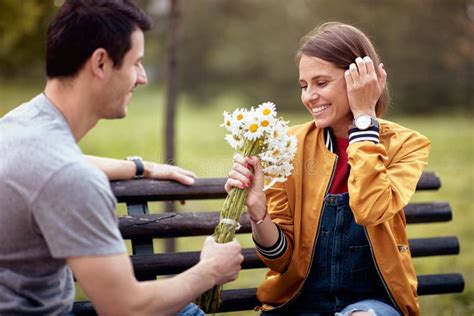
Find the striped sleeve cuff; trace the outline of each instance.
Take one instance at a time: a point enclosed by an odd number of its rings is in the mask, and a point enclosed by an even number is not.
[[[278,232],[278,239],[275,243],[275,244],[269,247],[265,247],[258,244],[252,235],[252,237],[255,244],[258,252],[265,257],[269,259],[275,259],[282,256],[285,252],[287,248],[287,242],[282,230],[277,226]]]
[[[379,142],[379,131],[378,127],[374,126],[370,126],[367,130],[360,130],[357,128],[353,128],[349,130],[349,144],[352,144],[357,142],[366,141],[370,141],[376,144],[380,143]]]

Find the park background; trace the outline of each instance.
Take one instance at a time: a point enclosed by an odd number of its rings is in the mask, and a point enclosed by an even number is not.
[[[474,201],[473,196],[474,112],[474,0],[312,0],[182,0],[144,0],[136,2],[155,19],[155,28],[146,34],[146,53],[144,62],[149,78],[148,86],[137,90],[129,107],[128,118],[118,121],[102,121],[79,143],[85,153],[120,158],[135,154],[147,160],[166,162],[165,146],[166,108],[170,98],[169,82],[170,38],[176,36],[177,49],[175,79],[176,109],[173,162],[181,166],[195,171],[199,177],[225,177],[230,168],[232,153],[224,141],[224,130],[219,128],[224,110],[231,111],[237,107],[250,107],[269,100],[276,103],[279,111],[292,125],[310,120],[300,101],[297,69],[294,57],[300,38],[318,24],[328,21],[338,21],[352,24],[362,29],[374,40],[388,73],[393,102],[386,118],[421,132],[432,140],[431,158],[426,171],[436,171],[443,183],[439,192],[416,193],[414,201],[446,200],[451,203],[454,219],[449,223],[409,226],[409,237],[458,236],[461,244],[461,255],[413,259],[419,274],[462,272],[467,283],[463,294],[421,297],[422,315],[474,315]],[[0,0],[0,116],[39,93],[44,88],[44,41],[47,24],[62,0]],[[237,282],[229,284],[225,288],[256,286],[264,279],[265,269],[242,272]],[[205,211],[220,209],[222,201],[191,201],[177,206],[178,210]],[[177,251],[199,250],[202,244],[203,238],[182,238],[177,240]],[[253,246],[250,237],[242,234],[239,239],[244,247]],[[178,10],[171,30],[170,10],[173,3]],[[156,212],[164,211],[164,203],[153,203],[151,209]],[[155,251],[163,251],[162,241],[156,240]],[[228,313],[228,315],[256,315],[256,312]],[[125,212],[124,206],[118,206],[119,215]],[[77,297],[84,298],[80,290]]]

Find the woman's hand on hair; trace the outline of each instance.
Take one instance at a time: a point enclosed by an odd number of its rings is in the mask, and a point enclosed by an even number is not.
[[[375,107],[385,87],[386,83],[387,74],[382,63],[378,65],[378,70],[379,74],[378,76],[373,63],[370,57],[366,57],[362,58],[360,57],[356,58],[355,63],[350,64],[349,69],[345,71],[345,78],[349,104],[354,117],[364,114],[376,117]]]

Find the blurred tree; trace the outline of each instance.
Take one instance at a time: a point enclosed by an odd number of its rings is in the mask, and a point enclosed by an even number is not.
[[[474,42],[473,21],[469,21],[466,15],[465,1],[461,0],[444,1],[440,0],[427,0],[414,2],[407,0],[392,2],[389,6],[377,5],[375,14],[370,19],[372,26],[368,27],[369,33],[374,34],[389,72],[394,99],[394,112],[425,113],[444,111],[448,108],[462,106],[473,106],[472,73],[474,62]]]
[[[179,66],[179,60],[178,55],[181,44],[180,42],[179,34],[181,15],[181,6],[179,0],[169,0],[170,7],[169,14],[169,23],[167,35],[168,39],[167,60],[168,60],[167,71],[167,82],[165,126],[166,161],[169,164],[175,164],[176,159],[175,152],[175,135],[176,107],[179,89],[179,78],[178,74]],[[176,252],[176,245],[174,240],[165,240],[165,250],[171,252]],[[175,204],[171,201],[166,204],[166,211],[171,213],[176,211]]]
[[[54,1],[34,0],[0,0],[0,78],[8,78],[12,76],[31,75],[33,69],[37,70],[42,64],[42,59],[44,55],[44,43],[45,31],[48,19],[55,11]],[[35,74],[39,74],[38,70]]]
[[[237,2],[207,1],[206,5],[195,3],[188,3],[188,7],[184,10],[184,40],[182,76],[184,89],[203,102],[221,92],[240,93],[251,104],[270,99],[287,108],[298,106],[298,91],[296,67],[294,61],[294,55],[299,38],[307,29],[301,24],[304,7],[293,11],[290,2],[282,1],[260,1],[244,0]]]
[[[393,112],[422,113],[460,109],[471,112],[474,108],[473,75],[474,65],[474,0],[381,0],[345,0],[274,0],[270,1],[248,0],[196,0],[183,2],[182,11],[183,15],[181,61],[180,74],[182,91],[204,106],[217,96],[231,94],[244,102],[241,106],[252,105],[265,100],[272,100],[284,109],[301,109],[297,79],[297,69],[294,58],[300,38],[321,22],[333,20],[354,24],[373,37],[388,71],[393,98]],[[0,0],[0,78],[43,76],[42,65],[44,36],[47,22],[55,9],[54,0]],[[166,50],[167,0],[135,0],[155,18],[155,29],[147,34],[146,57],[145,61],[150,78],[161,85],[166,79],[165,62]]]
[[[270,99],[286,109],[301,108],[294,57],[300,38],[318,24],[326,21],[335,20],[356,25],[373,37],[389,72],[395,112],[426,113],[445,110],[446,108],[473,107],[472,76],[474,62],[473,45],[473,23],[466,14],[468,3],[463,0],[378,1],[368,0],[346,1],[321,0],[315,1],[294,0],[290,1],[281,0],[265,1],[249,0],[233,1],[201,0],[187,3],[185,8],[182,76],[184,90],[203,104],[216,95],[222,93],[240,94],[247,103],[252,104]]]

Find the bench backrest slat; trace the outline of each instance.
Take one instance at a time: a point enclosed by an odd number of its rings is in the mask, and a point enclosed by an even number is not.
[[[137,215],[120,217],[119,222],[120,228],[122,235],[125,239],[144,238],[163,238],[206,235],[212,234],[219,220],[219,212],[184,212],[182,213],[142,214]],[[435,202],[431,203],[413,203],[408,205],[405,209],[405,213],[408,223],[425,223],[447,221],[451,220],[451,209],[448,203],[444,202]],[[245,213],[240,220],[241,227],[238,233],[248,233],[252,231],[248,217]]]
[[[455,273],[450,274],[424,275],[418,275],[418,294],[421,295],[441,294],[450,293],[461,293],[464,289],[464,281],[462,275]],[[245,288],[243,289],[224,290],[221,294],[222,304],[218,311],[219,312],[227,312],[234,311],[251,310],[255,307],[260,305],[256,297],[256,288]],[[74,312],[78,315],[85,316],[96,315],[92,305],[90,302],[76,302],[74,305]]]
[[[216,199],[225,198],[227,194],[223,188],[227,178],[198,178],[192,186],[185,186],[173,181],[165,181],[141,179],[140,181],[133,180],[119,181],[115,181],[111,182],[112,189],[116,197],[119,202],[138,203],[148,201],[189,200]],[[417,190],[436,190],[440,188],[441,184],[439,177],[433,172],[424,172],[421,177],[417,185]]]
[[[134,268],[136,274],[150,273],[154,275],[170,275],[180,273],[191,267],[199,261],[199,251],[187,252],[141,255],[131,257]],[[436,237],[434,238],[415,238],[409,240],[410,249],[413,257],[420,257],[444,255],[454,255],[459,253],[459,242],[457,237]],[[265,268],[265,266],[258,257],[254,248],[244,248],[242,252],[244,256],[244,261],[242,264],[242,269]]]

